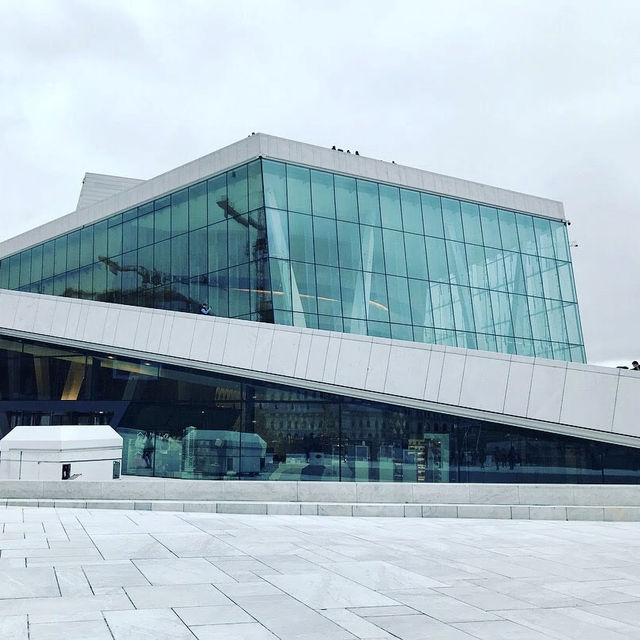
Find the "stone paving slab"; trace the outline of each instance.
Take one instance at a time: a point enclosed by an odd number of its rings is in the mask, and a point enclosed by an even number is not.
[[[162,639],[315,640],[439,639],[521,640],[612,640],[640,638],[640,524],[632,522],[410,518],[232,514],[214,513],[0,506],[0,638],[43,640],[51,638],[126,640]]]

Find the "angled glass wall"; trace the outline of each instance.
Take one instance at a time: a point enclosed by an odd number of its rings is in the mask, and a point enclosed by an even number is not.
[[[270,290],[260,161],[255,161],[43,243],[0,261],[0,287],[47,294],[198,313],[203,303],[208,303],[215,315],[272,322],[273,318]]]
[[[264,190],[275,323],[525,355],[584,362],[585,356],[566,230],[562,222],[289,164],[263,160]]]
[[[111,424],[124,437],[123,472],[134,475],[227,480],[284,480],[389,482],[640,483],[640,449],[587,440],[484,421],[366,401],[297,388],[93,352],[0,336],[0,437],[19,424]]]
[[[563,360],[586,361],[565,225],[561,222],[418,191],[269,160],[257,160],[0,260],[0,287],[198,313],[203,301],[209,304],[214,315]]]

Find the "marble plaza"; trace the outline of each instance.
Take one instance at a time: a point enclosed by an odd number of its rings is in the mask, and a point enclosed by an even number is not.
[[[439,639],[619,639],[640,638],[640,525],[633,523],[270,516],[10,507],[0,509],[0,637],[15,640],[108,640],[181,639],[256,640]]]

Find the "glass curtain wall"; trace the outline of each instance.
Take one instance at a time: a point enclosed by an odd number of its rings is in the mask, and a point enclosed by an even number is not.
[[[556,221],[299,166],[264,160],[263,165],[266,213],[275,323],[565,360],[586,361],[565,225]]]
[[[640,450],[490,422],[348,398],[303,389],[214,374],[75,349],[0,337],[0,436],[17,424],[81,424],[110,423],[124,437],[123,472],[127,474],[181,478],[388,482],[506,482],[617,483],[637,484],[640,480]]]
[[[260,160],[255,161],[46,242],[0,261],[0,287],[47,294],[198,313],[203,303],[207,303],[215,315],[257,320],[269,322],[273,320],[268,267],[265,218]]]

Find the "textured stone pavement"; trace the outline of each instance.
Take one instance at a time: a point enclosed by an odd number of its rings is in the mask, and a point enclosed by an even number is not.
[[[269,516],[9,507],[0,509],[0,637],[15,640],[189,639],[244,640],[344,640],[356,638],[531,640],[553,639],[640,639],[640,523],[628,523]]]

